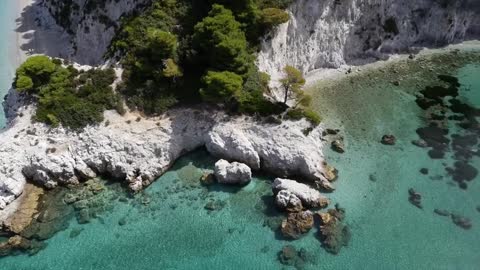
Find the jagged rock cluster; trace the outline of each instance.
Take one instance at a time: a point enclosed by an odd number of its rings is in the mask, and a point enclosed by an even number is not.
[[[48,188],[52,188],[60,184],[74,184],[101,174],[128,182],[131,190],[138,190],[148,185],[167,170],[179,156],[200,147],[204,146],[214,155],[228,160],[241,162],[249,165],[254,169],[263,169],[281,177],[300,176],[301,180],[315,182],[320,186],[331,187],[324,173],[325,163],[322,156],[321,130],[317,128],[306,137],[301,131],[310,125],[305,121],[292,122],[287,121],[279,125],[256,122],[246,117],[230,117],[221,112],[207,109],[177,109],[157,118],[140,119],[137,115],[120,116],[114,111],[105,112],[105,122],[97,126],[86,127],[82,132],[70,132],[62,128],[51,128],[40,123],[31,123],[32,107],[26,106],[16,112],[18,117],[11,120],[9,128],[0,134],[0,208],[3,208],[21,194],[26,180],[29,179]],[[12,108],[5,106],[11,117]]]

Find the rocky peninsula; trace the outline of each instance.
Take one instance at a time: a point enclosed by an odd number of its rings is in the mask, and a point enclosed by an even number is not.
[[[295,121],[254,115],[228,113],[221,106],[202,104],[189,107],[179,106],[156,116],[146,116],[142,111],[130,110],[123,115],[114,110],[106,110],[100,123],[88,126],[79,131],[49,125],[34,121],[36,106],[31,97],[11,89],[4,102],[4,108],[8,121],[8,127],[0,133],[0,224],[13,234],[10,245],[20,249],[36,245],[15,236],[37,214],[35,205],[44,190],[33,187],[29,182],[48,190],[61,186],[74,186],[98,177],[104,177],[122,182],[134,193],[139,193],[166,172],[179,157],[202,147],[219,160],[214,171],[220,183],[247,184],[251,178],[251,172],[265,172],[277,177],[272,186],[277,207],[289,215],[281,224],[282,232],[293,239],[299,238],[314,226],[314,215],[322,219],[319,236],[330,252],[336,254],[348,241],[351,232],[341,222],[346,211],[338,206],[326,213],[313,213],[309,209],[325,208],[330,202],[322,193],[332,192],[335,188],[332,183],[337,177],[337,171],[325,161],[322,149],[331,143],[328,138],[330,129],[323,124],[316,126],[304,119]],[[397,1],[388,1],[382,4],[367,4],[359,0],[343,2],[340,7],[330,1],[322,5],[308,1],[298,1],[289,8],[290,22],[281,25],[270,33],[272,37],[263,42],[257,60],[258,68],[272,75],[270,99],[279,101],[283,93],[278,92],[279,70],[290,63],[300,67],[304,73],[327,67],[334,68],[386,59],[388,55],[402,52],[415,53],[421,45],[436,46],[460,41],[478,36],[478,18],[469,9],[478,7],[471,1],[447,11],[436,5],[430,12],[438,16],[431,24],[445,25],[447,21],[452,21],[449,30],[443,36],[430,36],[430,28],[421,28],[414,31],[397,22],[404,19],[416,25],[425,21],[423,16],[406,16],[413,9],[426,10],[430,2],[426,0],[408,4],[397,19],[392,19],[392,10],[383,7],[393,3],[397,7]],[[63,22],[59,16],[62,5],[55,1],[44,0],[25,8],[26,12],[42,17],[33,28],[39,28],[52,37],[63,37],[57,45],[48,45],[53,39],[45,40],[33,48],[27,48],[33,53],[44,53],[50,56],[71,59],[83,64],[115,66],[115,58],[103,59],[115,34],[122,16],[144,8],[148,1],[107,1],[106,5],[87,12],[71,13]],[[381,24],[359,36],[355,34],[376,11]],[[323,35],[340,36],[327,42],[322,41]],[[343,154],[345,150],[342,142],[335,145]],[[121,71],[115,83],[113,89],[121,82]],[[349,37],[339,33],[348,27]],[[74,0],[77,5],[83,5],[82,1]],[[313,12],[323,10],[326,14]]]

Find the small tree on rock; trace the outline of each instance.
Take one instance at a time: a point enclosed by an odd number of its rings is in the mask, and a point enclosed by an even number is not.
[[[284,91],[284,98],[283,103],[286,104],[289,100],[294,99],[298,102],[305,103],[306,100],[305,95],[302,89],[306,82],[303,76],[302,72],[294,67],[287,65],[284,69],[284,73],[285,75],[280,81]]]

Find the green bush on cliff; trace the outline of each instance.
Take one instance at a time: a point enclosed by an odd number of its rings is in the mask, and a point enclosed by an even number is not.
[[[35,56],[28,59],[17,70],[15,84],[17,91],[35,95],[37,99],[37,108],[35,116],[35,120],[55,126],[61,124],[66,127],[74,129],[80,129],[90,124],[94,124],[103,120],[103,113],[105,109],[113,109],[117,105],[118,99],[114,94],[110,86],[113,82],[115,78],[115,74],[112,69],[102,70],[96,69],[90,70],[81,74],[72,66],[66,67],[61,66],[58,61],[54,61],[45,56]]]

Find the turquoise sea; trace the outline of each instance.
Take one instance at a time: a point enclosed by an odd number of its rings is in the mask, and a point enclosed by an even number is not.
[[[353,233],[349,245],[341,250],[339,255],[331,255],[322,248],[315,228],[298,241],[285,241],[268,226],[277,214],[271,203],[270,176],[257,175],[249,185],[240,189],[215,185],[207,188],[199,185],[198,181],[204,169],[210,169],[215,160],[202,150],[190,154],[179,160],[171,170],[161,177],[141,194],[134,197],[128,196],[116,183],[108,183],[109,195],[104,198],[106,211],[86,224],[79,224],[75,218],[70,219],[68,228],[47,241],[46,248],[33,256],[23,255],[0,258],[0,270],[55,270],[210,269],[295,269],[279,263],[278,254],[284,245],[292,245],[298,250],[306,250],[304,269],[457,269],[468,270],[480,269],[480,213],[476,208],[480,206],[480,176],[469,182],[466,190],[459,187],[446,172],[445,167],[454,164],[450,151],[444,159],[431,159],[426,150],[410,144],[412,140],[419,139],[415,129],[425,126],[426,115],[415,103],[416,94],[427,85],[442,84],[436,76],[447,73],[458,77],[461,83],[459,99],[473,106],[480,107],[480,62],[456,65],[453,61],[440,62],[427,60],[409,61],[383,69],[352,76],[341,82],[323,82],[309,90],[314,96],[314,107],[323,117],[325,126],[340,129],[345,139],[346,153],[341,154],[325,149],[326,159],[339,170],[340,176],[336,183],[337,191],[326,196],[346,209],[346,222]],[[0,41],[0,93],[4,94],[11,84],[13,66],[8,58],[9,44]],[[436,207],[470,218],[473,225],[469,231],[454,225],[450,218],[433,214]],[[13,1],[0,1],[0,35],[7,35],[15,24],[8,18]],[[408,202],[408,188],[413,188],[422,195],[422,209],[417,208]],[[393,134],[398,138],[395,146],[384,146],[378,142],[383,134]],[[463,132],[455,123],[450,121],[447,125],[451,133]],[[471,160],[471,165],[480,170],[480,159],[475,155]],[[220,208],[212,211],[204,208],[212,201]],[[418,171],[426,167],[430,172],[425,176]],[[392,80],[400,81],[399,87],[392,84]]]
[[[15,54],[17,48],[13,48],[13,42],[11,42],[15,36],[14,32],[15,26],[15,11],[14,13],[16,3],[12,0],[2,0],[0,3],[0,37],[3,37],[0,41],[0,102],[3,101],[3,98],[8,91],[12,82],[12,79],[14,75],[15,65],[15,58],[11,56]],[[5,123],[4,113],[2,109],[0,112],[0,128],[4,127]]]

